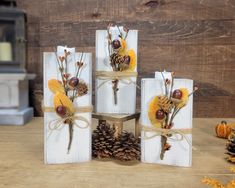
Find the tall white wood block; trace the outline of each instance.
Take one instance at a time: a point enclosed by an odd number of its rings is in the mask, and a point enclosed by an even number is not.
[[[53,131],[49,130],[48,124],[53,120],[60,118],[55,112],[45,112],[44,115],[44,161],[46,164],[67,163],[74,163],[83,162],[91,160],[91,126],[86,129],[82,129],[74,126],[73,137],[71,148],[69,153],[67,153],[67,148],[69,140],[69,129],[67,124],[64,124],[62,129]],[[44,76],[44,107],[53,107],[53,102],[54,94],[49,90],[48,85],[48,80],[52,79],[56,79],[61,80],[60,74],[59,70],[57,66],[56,57],[55,53],[51,52],[44,52],[43,56]],[[81,71],[79,79],[83,81],[88,84],[88,94],[81,97],[76,98],[74,102],[75,107],[91,106],[92,102],[92,57],[91,53],[83,53],[83,59],[84,65]],[[74,49],[68,50],[73,53],[69,57],[68,72],[74,75],[75,73],[75,62],[79,61],[82,53],[74,53]],[[88,120],[91,125],[91,111],[86,113],[76,113],[75,115],[83,116]],[[76,119],[76,123],[82,127],[86,126],[84,122]],[[57,50],[63,55],[64,47],[58,47]]]
[[[120,80],[118,84],[119,91],[117,93],[117,103],[115,106],[114,101],[112,85],[112,80],[102,85],[104,81],[96,78],[96,89],[97,87],[96,96],[96,112],[98,113],[131,114],[136,112],[136,77],[129,77],[133,83],[127,84],[128,80]],[[108,43],[107,37],[108,35],[107,30],[97,30],[96,33],[96,71],[112,71],[112,66],[111,68],[109,60]],[[129,30],[128,36],[126,40],[127,44],[127,49],[133,49],[137,55],[138,30]],[[111,27],[110,32],[112,35],[113,39],[117,38],[119,34],[118,27]],[[121,32],[124,32],[123,27],[119,27]],[[137,73],[137,65],[135,71]]]
[[[23,125],[29,121],[33,116],[33,108],[29,107],[28,98],[29,98],[28,91],[28,84],[29,80],[34,79],[35,75],[34,74],[18,73],[2,73],[0,76],[0,125]]]
[[[154,163],[186,167],[190,167],[192,163],[192,145],[191,147],[192,139],[192,134],[186,134],[187,140],[188,138],[189,144],[185,138],[181,141],[173,141],[169,138],[168,141],[171,146],[170,150],[165,152],[163,160],[160,159],[161,145],[161,136],[157,136],[150,139],[146,139],[145,136],[150,137],[155,133],[151,132],[145,132],[141,131],[141,161],[145,163]],[[141,116],[140,123],[145,126],[152,127],[151,123],[148,117],[148,107],[150,102],[155,96],[164,94],[164,83],[162,78],[156,79],[151,78],[147,79],[142,79],[141,86],[142,84],[141,95]],[[174,125],[172,129],[192,129],[193,100],[192,95],[189,99],[188,104],[178,113],[174,119]],[[193,89],[193,81],[188,79],[174,79],[174,85],[173,90],[179,88],[187,88],[191,93]],[[172,139],[173,138],[179,138],[179,135],[173,135]]]

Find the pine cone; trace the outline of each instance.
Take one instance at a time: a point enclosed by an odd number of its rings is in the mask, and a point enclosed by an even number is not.
[[[86,83],[80,82],[79,83],[77,87],[77,95],[80,96],[86,95],[88,92],[88,87]]]
[[[173,106],[173,104],[171,100],[168,100],[170,99],[166,96],[162,95],[163,96],[159,96],[159,100],[158,104],[161,109],[167,113],[168,113],[172,110]]]
[[[103,122],[98,125],[96,130],[93,131],[92,138],[92,153],[93,157],[100,158],[111,158],[112,156],[112,151],[113,145],[115,141],[114,135],[115,129],[105,122]]]
[[[140,154],[141,154],[140,150],[140,146],[139,139],[135,138],[136,137],[132,134],[134,133],[130,133],[123,131],[116,142],[115,143],[113,149],[113,156],[117,159],[122,160],[120,161],[125,161],[140,160]]]
[[[115,71],[120,71],[120,65],[123,64],[124,60],[123,56],[121,56],[121,55],[117,53],[113,53],[110,57],[111,65]]]
[[[235,129],[232,129],[232,133],[229,135],[227,145],[226,143],[226,148],[227,152],[226,153],[230,156],[226,159],[231,162],[235,162]]]

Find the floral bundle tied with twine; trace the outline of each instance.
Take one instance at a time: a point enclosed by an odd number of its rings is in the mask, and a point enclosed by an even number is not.
[[[89,106],[76,108],[73,103],[76,98],[87,94],[88,90],[88,85],[83,81],[79,78],[81,70],[84,66],[83,59],[83,52],[79,61],[74,63],[75,69],[75,74],[73,77],[68,71],[68,63],[73,63],[68,61],[68,57],[72,54],[65,49],[64,51],[64,55],[58,56],[55,52],[58,68],[61,76],[61,80],[55,79],[50,79],[48,82],[48,86],[50,90],[54,95],[54,107],[44,107],[44,112],[55,112],[60,118],[50,121],[48,126],[50,131],[56,130],[60,130],[64,125],[68,125],[69,133],[69,140],[67,150],[67,154],[70,151],[72,143],[74,126],[81,128],[87,128],[89,125],[89,121],[85,118],[81,116],[76,115],[76,111],[81,113],[86,112],[91,112],[93,108]],[[80,126],[75,120],[83,121],[86,125],[84,127]]]
[[[109,81],[112,81],[112,87],[114,99],[114,104],[116,105],[118,101],[117,97],[117,93],[119,89],[118,86],[120,79],[124,83],[128,84],[132,83],[136,84],[129,78],[132,77],[137,77],[137,73],[135,72],[136,64],[136,54],[134,50],[132,49],[128,49],[126,39],[128,36],[129,29],[128,29],[124,27],[122,32],[118,26],[116,26],[118,30],[119,34],[118,37],[113,37],[110,31],[110,28],[113,27],[110,23],[107,28],[107,33],[108,33],[107,37],[108,41],[109,64],[111,66],[112,70],[113,71],[98,71],[97,70],[96,75],[99,79],[104,80],[104,81],[98,88],[105,83]]]
[[[161,148],[160,159],[162,160],[164,159],[164,155],[166,151],[170,150],[171,145],[167,142],[168,138],[172,140],[180,141],[184,139],[189,143],[188,138],[184,135],[191,133],[191,129],[171,129],[174,125],[174,119],[181,109],[186,106],[190,96],[198,89],[198,87],[194,87],[193,93],[189,93],[188,88],[180,88],[173,91],[174,83],[174,74],[172,71],[171,76],[172,79],[167,79],[166,80],[162,72],[162,78],[164,82],[165,94],[156,96],[150,101],[148,108],[148,116],[151,123],[152,127],[143,126],[143,131],[148,132],[155,132],[157,133],[150,137],[149,138],[156,136],[161,136]],[[177,139],[171,138],[174,135],[180,135],[180,138]]]

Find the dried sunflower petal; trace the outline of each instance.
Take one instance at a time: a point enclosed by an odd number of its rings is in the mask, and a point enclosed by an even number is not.
[[[128,51],[127,54],[130,58],[129,68],[126,70],[130,71],[134,71],[136,67],[136,56],[135,51],[131,49],[131,50]]]

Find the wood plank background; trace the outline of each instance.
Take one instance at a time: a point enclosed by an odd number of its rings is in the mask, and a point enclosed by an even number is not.
[[[52,50],[55,45],[61,45],[76,46],[77,50],[87,51],[93,53],[93,61],[95,61],[95,30],[100,29],[105,29],[108,23],[115,23],[139,30],[139,50],[138,57],[140,78],[153,76],[153,70],[163,70],[163,69],[175,71],[177,76],[191,78],[199,85],[200,90],[194,97],[194,117],[234,117],[235,113],[235,0],[43,0],[39,1],[23,0],[17,0],[18,7],[25,9],[27,13],[28,23],[27,22],[28,52],[28,61],[27,65],[28,71],[37,74],[37,79],[30,83],[31,103],[36,108],[36,115],[42,115],[40,104],[42,97],[42,52]],[[138,99],[138,109],[140,104],[140,92],[138,92],[137,101]]]

